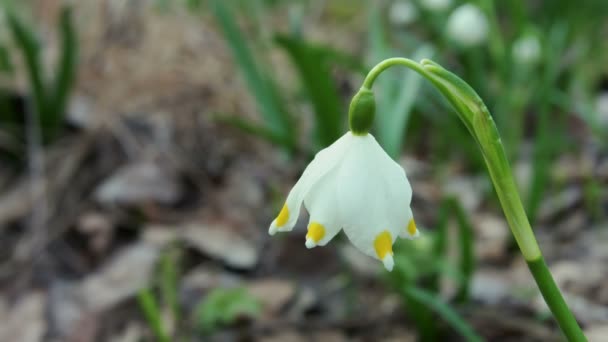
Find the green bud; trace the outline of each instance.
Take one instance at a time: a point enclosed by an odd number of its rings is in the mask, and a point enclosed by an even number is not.
[[[353,98],[349,107],[349,126],[353,134],[358,135],[366,135],[370,130],[374,120],[375,114],[375,98],[373,92],[366,88],[361,88],[357,94]]]

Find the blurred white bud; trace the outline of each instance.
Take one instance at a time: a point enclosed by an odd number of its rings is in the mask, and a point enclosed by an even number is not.
[[[452,4],[452,0],[421,0],[420,5],[424,8],[430,11],[435,11],[437,12],[445,10]]]
[[[598,95],[596,101],[597,121],[598,119],[599,123],[605,126],[608,125],[608,92],[603,92]]]
[[[454,10],[449,16],[447,24],[447,33],[450,38],[463,47],[470,47],[478,45],[482,43],[487,39],[488,33],[488,21],[485,15],[478,7],[471,4],[464,4]]]
[[[520,37],[513,43],[512,54],[515,61],[521,64],[534,64],[540,59],[541,55],[541,45],[537,36],[529,34]]]
[[[399,0],[393,2],[389,10],[389,20],[392,25],[397,26],[404,26],[410,24],[415,21],[418,17],[418,9],[411,1],[407,0]]]

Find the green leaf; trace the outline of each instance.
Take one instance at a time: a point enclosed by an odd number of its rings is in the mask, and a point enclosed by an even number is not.
[[[205,333],[210,333],[223,325],[229,325],[236,321],[237,318],[244,316],[256,317],[261,311],[261,306],[258,301],[242,288],[225,289],[218,288],[211,291],[206,297],[198,306],[196,310],[197,314],[197,320],[201,329]]]
[[[12,75],[14,71],[14,68],[11,60],[9,51],[7,47],[3,44],[0,43],[0,72]]]
[[[413,287],[408,287],[403,290],[409,297],[422,303],[433,310],[445,320],[449,324],[467,341],[479,342],[484,340],[480,336],[476,334],[472,327],[453,309],[446,303],[434,294],[423,289],[411,286]]]
[[[175,321],[179,323],[179,318],[178,283],[179,273],[177,265],[179,258],[177,249],[171,249],[162,256],[160,263],[160,288],[164,304],[169,307],[173,315]]]
[[[473,229],[469,219],[461,204],[455,199],[453,201],[453,206],[459,228],[459,240],[458,238],[460,253],[460,271],[463,281],[460,286],[456,297],[458,301],[466,301],[469,297],[470,284],[473,274],[475,266],[473,243]]]
[[[226,40],[232,50],[232,54],[244,77],[247,85],[257,102],[260,111],[264,119],[266,127],[270,131],[276,136],[280,136],[282,141],[290,141],[289,147],[293,147],[295,144],[294,132],[295,128],[290,117],[281,103],[277,95],[276,89],[269,79],[265,78],[257,66],[254,57],[249,48],[243,34],[239,29],[230,10],[226,6],[226,2],[219,0],[212,0],[211,3],[213,11]]]
[[[70,91],[73,87],[76,76],[76,70],[78,55],[78,40],[73,26],[72,11],[70,7],[63,7],[60,16],[60,21],[61,55],[57,69],[58,69],[53,86],[52,93],[49,99],[49,108],[45,111],[46,115],[40,120],[47,139],[52,139],[57,134],[66,112],[66,105]]]
[[[137,299],[141,310],[142,310],[145,317],[157,340],[163,342],[169,342],[169,337],[163,325],[161,311],[159,306],[151,290],[147,289],[143,289],[137,294]]]
[[[252,135],[262,138],[270,142],[283,146],[289,146],[290,142],[285,140],[284,136],[278,135],[271,131],[267,128],[256,124],[247,120],[238,117],[232,116],[219,115],[214,118],[219,121],[227,124],[237,128]]]
[[[34,34],[24,23],[11,7],[7,7],[6,15],[8,24],[15,42],[20,50],[25,63],[29,80],[29,84],[34,99],[35,109],[36,113],[41,113],[46,107],[46,96],[41,62],[40,59],[40,46]]]
[[[380,94],[377,98],[377,109],[376,124],[378,140],[388,154],[393,158],[397,158],[400,153],[411,111],[420,91],[422,78],[416,73],[406,70],[395,70],[392,75],[385,75],[377,81],[377,88]],[[390,46],[386,38],[380,11],[378,6],[373,5],[370,14],[369,30],[370,34],[368,38],[371,52],[372,62],[377,62],[397,54]],[[430,45],[423,45],[413,53],[413,59],[431,58],[434,52]]]
[[[394,158],[398,157],[401,151],[401,147],[405,138],[406,133],[411,111],[419,93],[422,82],[422,76],[410,71],[398,80],[398,84],[394,85],[395,89],[400,89],[399,93],[392,97],[383,97],[387,102],[379,105],[382,108],[387,108],[387,112],[381,112],[377,117],[378,136],[381,143],[389,155]],[[432,57],[433,51],[430,45],[424,45],[415,51],[413,55],[415,60]]]
[[[275,37],[275,41],[286,51],[297,70],[304,87],[313,105],[315,117],[315,137],[321,147],[325,147],[331,144],[340,137],[343,132],[342,125],[342,119],[343,111],[341,107],[340,100],[335,83],[331,76],[330,68],[323,54],[319,53],[319,50],[312,47],[312,45],[298,38],[293,38],[283,35],[279,35]]]

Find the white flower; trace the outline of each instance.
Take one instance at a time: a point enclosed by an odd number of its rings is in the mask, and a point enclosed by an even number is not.
[[[348,132],[330,146],[319,152],[307,167],[298,181],[289,194],[285,204],[277,217],[270,225],[269,232],[272,236],[277,232],[291,231],[296,223],[303,202],[310,215],[306,243],[306,247],[324,246],[342,229],[357,248],[368,255],[382,261],[387,270],[392,270],[394,264],[392,246],[398,236],[411,239],[419,236],[410,206],[412,190],[403,169],[386,154],[371,134],[359,135]]]
[[[541,53],[541,45],[537,36],[529,34],[521,37],[516,40],[513,44],[512,52],[514,60],[521,64],[535,64],[539,60]]]
[[[464,4],[454,10],[449,16],[447,24],[447,33],[449,37],[457,43],[464,47],[470,47],[478,45],[484,42],[487,38],[489,25],[485,15],[477,6],[470,4]]]
[[[397,26],[404,26],[413,23],[418,17],[418,10],[412,2],[408,0],[398,0],[393,2],[389,10],[389,21],[392,25]]]
[[[421,0],[420,3],[422,7],[430,11],[438,11],[436,12],[442,11],[446,9],[451,5],[452,1],[450,0]]]

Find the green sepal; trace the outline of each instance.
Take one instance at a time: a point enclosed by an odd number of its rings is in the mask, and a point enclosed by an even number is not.
[[[353,134],[358,135],[366,135],[372,127],[375,116],[375,112],[376,106],[374,93],[370,90],[366,88],[361,88],[353,98],[349,107],[349,126]]]

